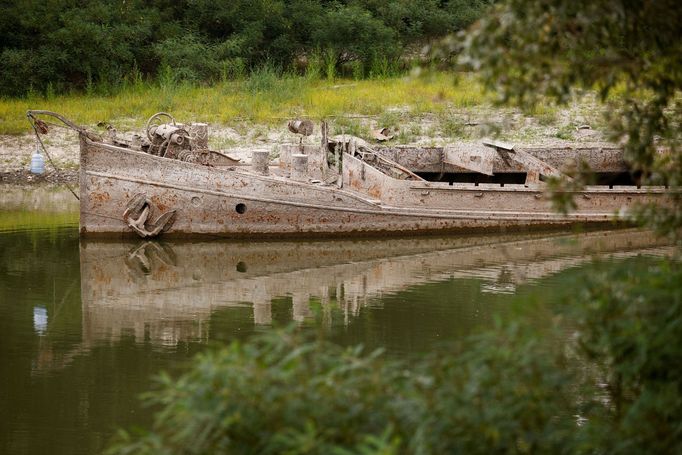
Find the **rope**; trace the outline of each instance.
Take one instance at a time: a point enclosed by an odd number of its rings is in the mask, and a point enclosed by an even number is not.
[[[52,166],[56,172],[60,173],[61,171],[52,159],[45,146],[41,138],[37,126],[36,128],[35,120],[32,115],[28,115],[30,123],[34,131],[37,140],[41,148],[47,157]],[[69,184],[68,182],[64,182],[66,186],[72,194],[78,201],[80,198]]]
[[[70,127],[65,125],[52,122],[44,120],[41,120],[43,124],[50,125],[50,126],[65,129],[73,129]]]

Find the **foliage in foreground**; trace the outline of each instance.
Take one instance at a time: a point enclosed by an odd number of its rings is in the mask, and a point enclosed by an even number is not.
[[[244,344],[237,342],[219,350],[199,355],[191,371],[176,380],[160,376],[161,389],[147,395],[147,402],[160,407],[152,432],[132,435],[123,431],[109,453],[173,454],[248,453],[390,454],[395,453],[678,453],[682,448],[682,289],[682,265],[672,262],[632,261],[622,268],[599,270],[589,278],[579,303],[572,302],[563,309],[570,323],[539,331],[527,322],[508,324],[410,363],[385,358],[380,352],[366,353],[360,348],[342,348],[325,341],[305,341],[292,330],[265,334]],[[578,330],[574,342],[561,342],[551,330],[568,330]]]
[[[682,267],[680,263],[664,262],[654,265],[644,262],[594,274],[577,302],[570,302],[577,318],[580,333],[578,350],[585,362],[597,364],[604,399],[608,399],[608,404],[596,407],[590,414],[587,429],[590,449],[608,448],[610,453],[682,453],[682,344]]]
[[[563,444],[561,438],[540,438],[542,434],[555,435],[570,430],[570,419],[553,419],[554,412],[570,402],[563,392],[566,380],[554,355],[533,355],[538,349],[538,340],[526,340],[518,331],[506,334],[513,346],[498,351],[494,338],[480,338],[476,351],[442,358],[431,357],[416,367],[385,359],[379,352],[365,353],[359,348],[341,348],[329,342],[304,342],[289,332],[272,333],[243,344],[235,343],[221,350],[200,355],[191,371],[176,381],[162,375],[163,390],[150,394],[148,402],[161,406],[154,432],[132,441],[127,435],[112,453],[340,453],[441,453],[454,450],[470,453],[487,453],[519,444],[530,449],[559,450]],[[546,389],[527,386],[538,378],[547,385]]]

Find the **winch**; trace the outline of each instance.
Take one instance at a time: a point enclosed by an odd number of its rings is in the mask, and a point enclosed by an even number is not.
[[[158,126],[154,127],[150,130],[150,134],[158,136],[165,141],[169,141],[175,144],[180,145],[184,144],[185,136],[185,131],[183,128],[173,125],[167,124],[163,124]]]
[[[149,143],[147,152],[154,155],[171,158],[177,158],[183,150],[191,150],[190,135],[184,125],[176,123],[175,118],[169,114],[163,112],[159,112],[150,117],[147,122],[145,130]],[[161,123],[166,119],[169,123]]]

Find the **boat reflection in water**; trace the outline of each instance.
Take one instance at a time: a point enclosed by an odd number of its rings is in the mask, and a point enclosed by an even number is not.
[[[323,320],[331,324],[329,307],[340,309],[343,320],[334,323],[349,324],[367,303],[389,293],[397,292],[423,283],[459,278],[480,279],[482,292],[514,293],[517,285],[538,279],[581,264],[595,257],[627,257],[641,254],[662,255],[672,251],[650,233],[633,229],[579,234],[522,235],[310,242],[236,242],[164,243],[147,241],[138,244],[85,241],[81,243],[81,270],[83,333],[82,348],[87,348],[98,341],[114,341],[133,333],[137,341],[149,340],[153,343],[173,346],[181,341],[203,341],[209,338],[208,323],[213,310],[231,306],[252,306],[254,324],[272,324],[272,300],[280,297],[292,298],[291,319],[301,322],[312,317],[311,301],[320,302]]]

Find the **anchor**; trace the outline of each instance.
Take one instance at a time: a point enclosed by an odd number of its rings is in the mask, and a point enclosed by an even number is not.
[[[131,229],[137,233],[141,238],[153,238],[166,231],[171,227],[175,219],[176,211],[172,210],[161,214],[154,221],[148,222],[152,207],[151,201],[143,193],[137,193],[129,201],[123,214],[123,218]]]

